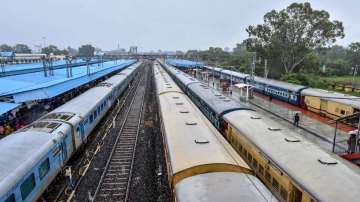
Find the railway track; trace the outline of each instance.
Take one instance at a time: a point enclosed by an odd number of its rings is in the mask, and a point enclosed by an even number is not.
[[[146,76],[149,70],[146,70],[141,79],[134,94],[133,98],[127,110],[120,126],[120,130],[108,159],[104,170],[102,174],[94,195],[93,198],[94,201],[127,201],[132,172],[136,148],[137,138],[140,130],[146,87],[148,77]]]
[[[73,158],[67,167],[72,168],[72,177],[73,181],[72,186],[68,182],[67,178],[62,178],[52,184],[54,188],[43,197],[43,200],[48,201],[77,201],[80,197],[80,200],[92,201],[92,193],[95,193],[96,183],[93,183],[94,188],[87,187],[85,188],[81,188],[82,190],[86,189],[89,193],[86,192],[86,194],[79,190],[84,184],[87,184],[87,180],[83,183],[85,177],[93,168],[94,161],[99,161],[98,157],[105,154],[103,154],[110,142],[115,141],[116,137],[112,136],[117,136],[119,129],[114,126],[116,120],[119,121],[123,120],[131,103],[134,98],[135,93],[142,79],[145,70],[141,70],[135,77],[132,83],[122,96],[117,99],[117,101],[107,115],[105,119],[100,122],[99,126],[90,137],[88,144],[85,149],[75,158]],[[96,178],[94,182],[98,182],[99,178]]]

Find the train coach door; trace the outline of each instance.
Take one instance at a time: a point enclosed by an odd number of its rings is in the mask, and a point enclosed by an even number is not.
[[[67,154],[68,154],[67,150],[65,134],[61,132],[58,133],[62,136],[60,142],[58,143],[57,150],[59,151],[55,152],[58,154],[60,163],[62,165],[64,165],[67,158]]]
[[[77,128],[77,132],[80,137],[81,137],[83,143],[84,142],[86,141],[84,127],[84,123],[81,121],[78,126]]]
[[[297,187],[293,186],[293,192],[292,194],[293,196],[291,201],[294,202],[301,202],[302,200],[302,193]]]
[[[325,114],[327,112],[328,102],[329,101],[321,99],[320,110],[324,112]]]

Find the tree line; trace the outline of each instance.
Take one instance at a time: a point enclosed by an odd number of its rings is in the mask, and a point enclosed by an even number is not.
[[[246,31],[248,34],[248,38],[237,44],[231,53],[223,51],[221,48],[211,47],[206,51],[188,50],[184,58],[204,61],[210,64],[219,64],[226,68],[230,66],[243,72],[249,72],[253,56],[256,55],[256,74],[262,76],[265,70],[265,62],[269,71],[269,77],[286,80],[296,83],[304,83],[309,82],[308,75],[329,76],[336,76],[351,75],[358,65],[360,66],[360,42],[355,42],[346,47],[338,45],[334,45],[337,40],[345,37],[343,23],[337,20],[332,20],[329,13],[324,10],[317,10],[312,8],[310,3],[292,3],[287,7],[279,11],[275,10],[270,11],[264,15],[264,22],[261,24],[247,26]]]
[[[72,47],[68,47],[65,49],[60,49],[56,46],[54,45],[50,45],[41,49],[41,53],[43,54],[50,55],[64,55],[68,56],[89,57],[93,57],[94,55],[95,50],[100,51],[100,49],[96,49],[96,48],[89,44],[88,44],[80,46],[78,49],[70,48]],[[25,44],[17,44],[13,46],[11,46],[7,44],[4,44],[0,45],[0,52],[5,52],[26,53],[32,53],[32,50]]]

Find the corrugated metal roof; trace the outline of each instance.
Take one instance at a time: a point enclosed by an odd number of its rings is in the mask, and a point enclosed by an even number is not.
[[[96,65],[98,64],[92,65],[90,67],[91,76],[86,75],[87,70],[86,66],[74,67],[73,70],[73,77],[67,79],[66,69],[62,69],[54,70],[54,76],[43,77],[43,72],[39,72],[5,77],[0,78],[0,86],[3,86],[0,90],[0,96],[13,96],[14,101],[18,103],[38,99],[48,99],[63,93],[74,88],[78,87],[91,81],[132,64],[135,63],[135,60],[121,60],[115,64],[113,61],[104,63],[103,67]]]
[[[15,53],[11,51],[7,51],[9,52],[0,52],[0,57],[11,57],[15,56]]]
[[[306,86],[294,84],[289,83],[281,81],[271,79],[267,79],[262,77],[257,77],[257,76],[254,78],[255,82],[259,82],[264,84],[274,86],[280,88],[286,89],[288,90],[295,91],[295,92],[300,90],[306,88]]]
[[[8,112],[18,107],[20,104],[13,103],[1,102],[0,103],[0,117],[3,114]]]
[[[5,72],[9,72],[16,71],[32,69],[43,68],[43,63],[41,62],[37,63],[33,63],[17,64],[11,64],[5,65]],[[62,66],[66,64],[66,61],[64,60],[53,61],[53,67],[56,68],[56,66]],[[81,59],[75,59],[77,60],[73,60],[72,63],[74,65],[83,65],[87,63]],[[96,60],[94,59],[90,60],[93,62]]]
[[[360,109],[360,97],[357,97],[340,93],[321,89],[311,88],[307,88],[309,89],[305,89],[302,91],[302,95],[307,96],[311,96],[320,97],[321,99],[328,100],[344,104],[349,105],[357,109]]]

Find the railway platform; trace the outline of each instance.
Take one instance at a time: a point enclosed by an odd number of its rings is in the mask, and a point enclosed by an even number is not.
[[[257,111],[278,121],[285,127],[290,130],[296,130],[301,135],[329,151],[333,151],[333,146],[335,130],[335,124],[330,124],[331,120],[300,108],[280,101],[275,99],[270,100],[267,96],[261,94],[255,93],[252,99],[250,99],[248,103],[244,99],[240,99],[240,93],[234,90],[231,94],[222,90],[219,79],[213,79],[209,77],[209,86],[215,88],[216,90],[221,91],[226,95],[231,98],[248,105],[253,108],[257,109]],[[348,147],[347,142],[349,137],[348,132],[355,129],[345,124],[338,124],[337,136],[335,142],[334,152],[337,153],[342,154],[346,152]],[[300,118],[299,127],[293,126],[293,119],[296,112],[300,113]],[[204,82],[208,82],[208,81],[203,80]]]
[[[299,113],[300,117],[299,128],[304,130],[333,145],[333,140],[335,132],[335,124],[330,124],[330,119],[320,116],[295,106],[291,106],[278,100],[274,100],[270,101],[267,96],[262,95],[256,93],[253,98],[249,101],[250,103],[291,123],[293,123],[295,113]],[[334,151],[342,153],[346,151],[347,147],[347,141],[349,137],[348,132],[354,129],[353,128],[344,124],[339,124],[337,132],[336,144],[343,149],[339,150]],[[233,92],[233,97],[239,99],[239,95]]]

